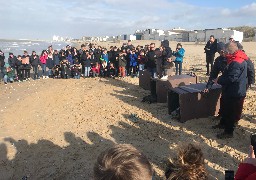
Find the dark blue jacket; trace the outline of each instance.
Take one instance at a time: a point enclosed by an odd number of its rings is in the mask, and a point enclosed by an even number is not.
[[[55,54],[53,55],[54,65],[60,65],[60,59],[58,54]]]
[[[47,68],[52,69],[54,67],[54,63],[53,58],[49,58],[49,56],[46,62],[46,67],[49,67]]]
[[[245,60],[241,62],[233,61],[226,67],[222,75],[223,76],[220,76],[218,80],[218,84],[222,85],[222,93],[223,97],[229,97],[233,98],[244,97],[246,96],[247,76],[247,63]]]
[[[207,89],[210,89],[214,83],[213,80],[215,80],[218,76],[218,75],[221,71],[222,75],[227,65],[227,61],[225,57],[221,56],[220,56],[216,58],[211,72],[210,75],[208,82],[206,86]]]

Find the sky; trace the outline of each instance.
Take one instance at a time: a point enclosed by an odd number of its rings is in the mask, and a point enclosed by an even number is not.
[[[80,38],[83,36],[110,36],[122,34],[132,34],[138,29],[147,29],[151,28],[167,30],[180,27],[188,30],[218,28],[225,28],[235,26],[241,26],[245,25],[252,26],[256,26],[256,1],[246,0],[216,0],[212,1],[204,0],[131,0],[124,1],[120,0],[7,0],[0,0],[0,10],[1,14],[0,19],[0,39],[51,39],[53,35],[57,35],[65,37]]]

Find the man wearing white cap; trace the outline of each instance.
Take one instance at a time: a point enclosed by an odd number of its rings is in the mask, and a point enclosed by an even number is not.
[[[234,35],[231,35],[229,38],[230,43],[231,42],[235,42],[234,37]]]

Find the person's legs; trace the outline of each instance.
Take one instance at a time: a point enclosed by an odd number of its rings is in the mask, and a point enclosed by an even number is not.
[[[85,67],[84,74],[85,77],[87,77],[87,76],[88,72],[87,74],[88,67]]]
[[[207,73],[205,74],[209,75],[209,68],[210,56],[206,54],[206,63]]]
[[[34,77],[35,79],[39,78],[38,73],[38,66],[35,66],[34,69]]]
[[[4,78],[4,83],[7,84],[8,80],[8,76],[6,75],[4,75],[3,80]]]
[[[179,63],[177,62],[175,62],[175,66],[176,70],[175,74],[178,75],[178,73]]]
[[[90,76],[91,67],[88,67],[88,72],[87,73],[89,74],[87,74],[89,78]]]
[[[179,62],[179,75],[183,74],[182,73],[182,62]]]
[[[143,64],[139,64],[139,70],[144,70],[145,69],[145,65]]]

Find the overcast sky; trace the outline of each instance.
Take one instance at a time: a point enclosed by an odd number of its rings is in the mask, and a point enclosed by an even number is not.
[[[1,23],[0,30],[0,38],[17,39],[51,39],[53,35],[68,36],[75,38],[80,38],[83,36],[98,36],[134,33],[136,29],[145,29],[150,28],[165,29],[171,29],[175,27],[180,27],[188,30],[199,29],[225,27],[247,25],[256,26],[256,1],[244,0],[217,0],[213,1],[201,0],[182,0],[178,1],[174,0],[128,0],[126,1],[118,0],[30,0],[0,0]]]

